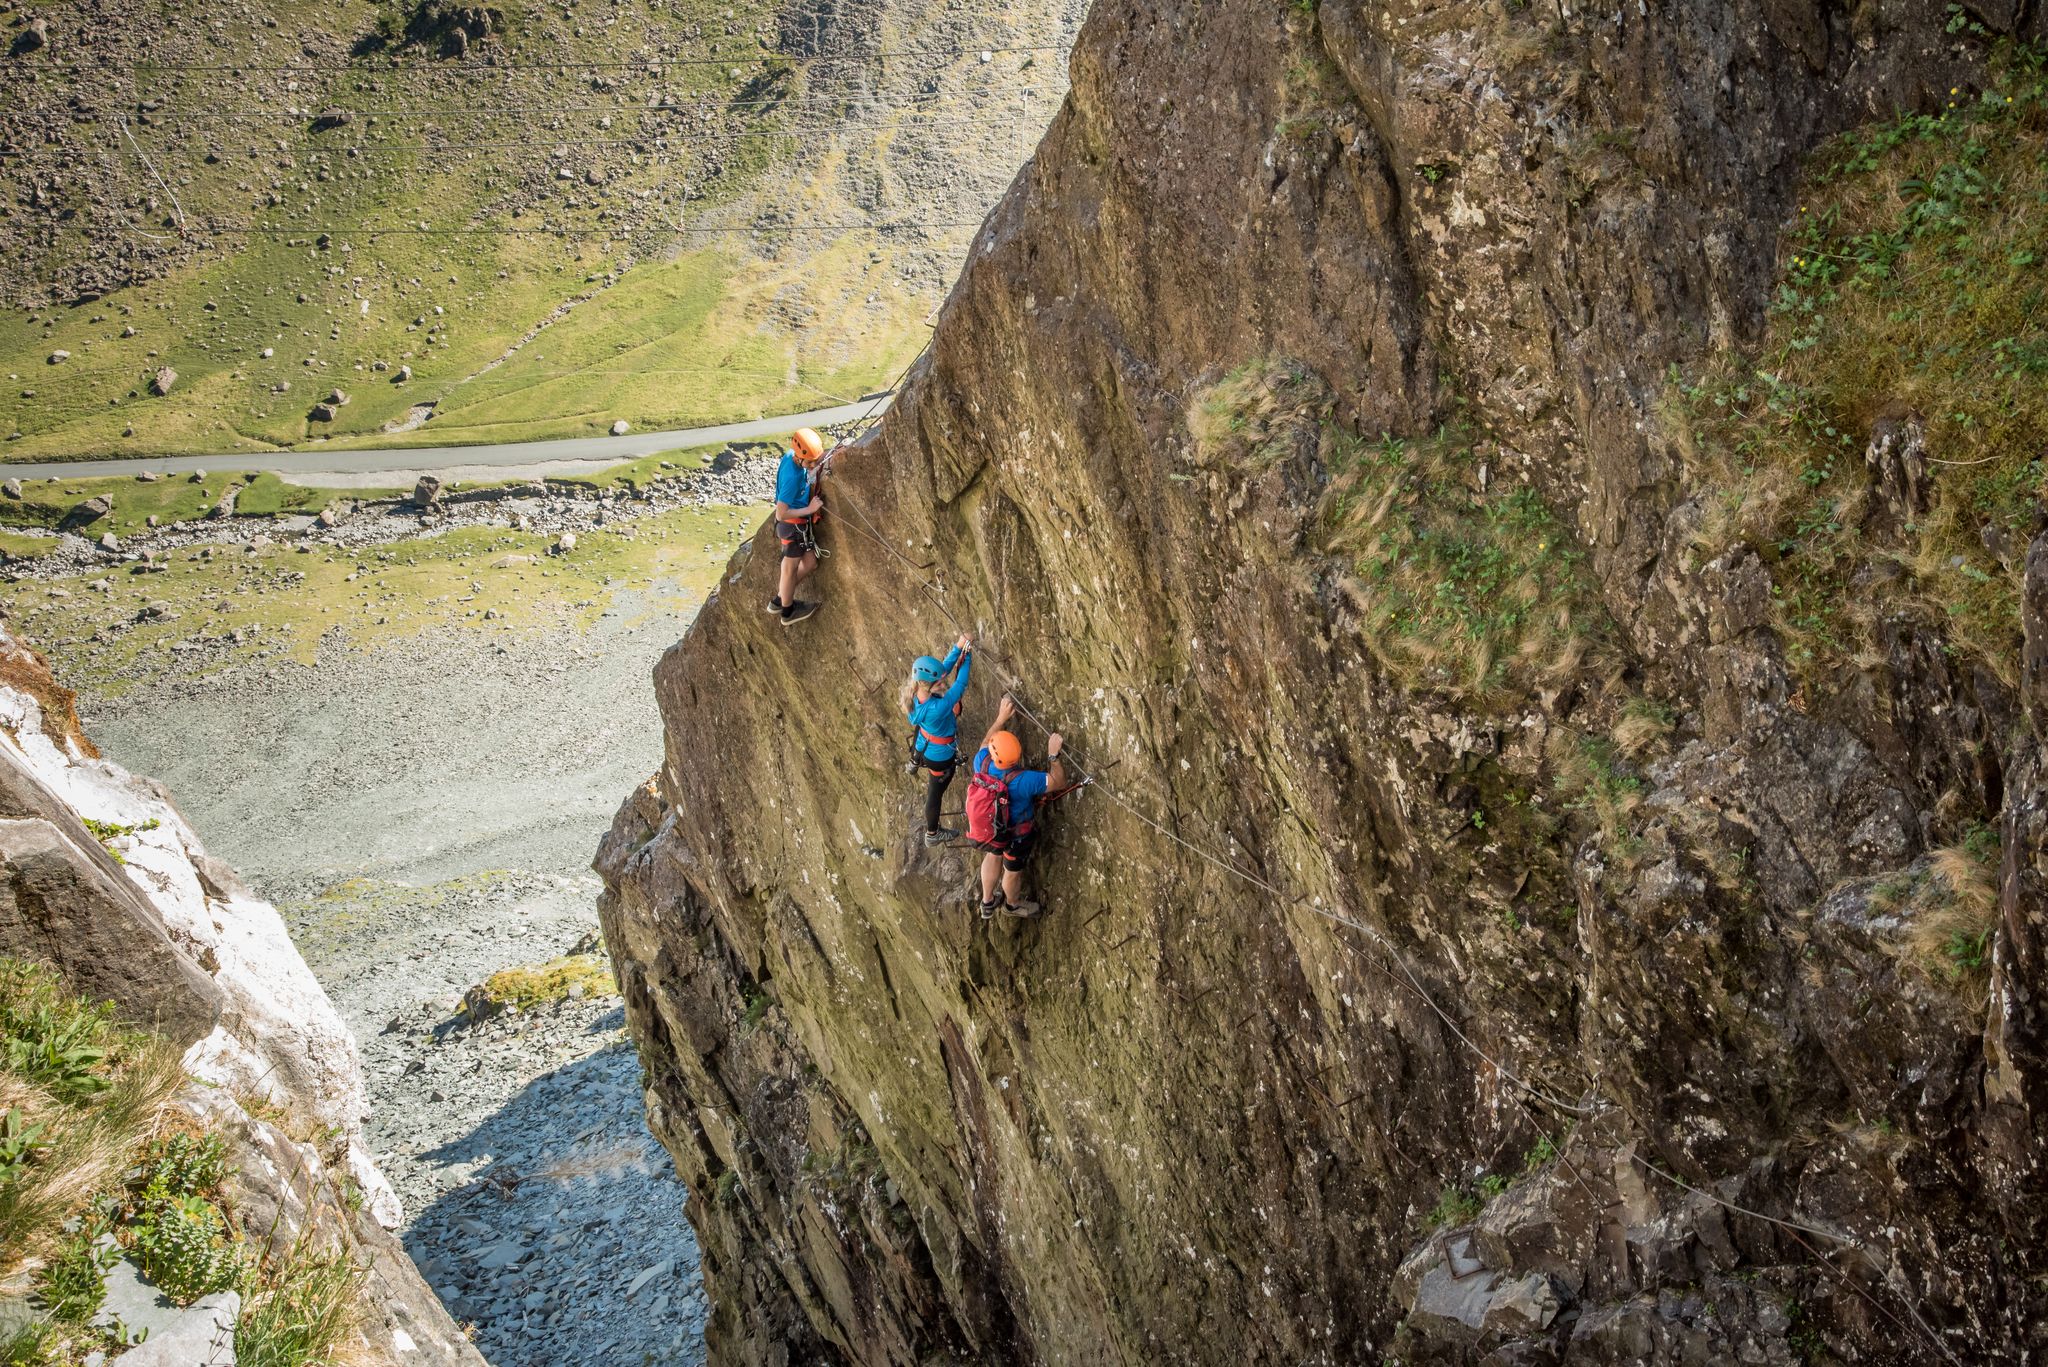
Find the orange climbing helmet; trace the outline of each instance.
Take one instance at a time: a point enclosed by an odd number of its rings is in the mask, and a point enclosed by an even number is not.
[[[796,430],[792,438],[793,451],[797,459],[804,464],[814,464],[823,457],[825,448],[820,434],[814,428],[804,427]]]
[[[1022,747],[1018,738],[1008,731],[998,731],[989,736],[988,749],[991,762],[998,768],[1007,770],[1018,764],[1022,756]]]

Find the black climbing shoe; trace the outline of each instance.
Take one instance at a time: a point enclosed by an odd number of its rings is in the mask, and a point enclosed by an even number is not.
[[[981,902],[981,919],[986,920],[992,919],[996,910],[1003,905],[1001,899],[988,899]]]
[[[949,828],[940,827],[936,829],[926,831],[923,838],[925,846],[928,848],[942,845],[955,838],[960,833]]]
[[[778,595],[771,597],[765,609],[770,613],[778,614],[783,611],[783,604]]]
[[[808,602],[798,601],[781,610],[780,617],[781,624],[786,627],[806,619],[817,611],[817,604]]]
[[[1042,911],[1039,903],[1027,900],[1015,903],[1005,903],[1002,908],[1008,916],[1018,918],[1029,918],[1037,915]]]

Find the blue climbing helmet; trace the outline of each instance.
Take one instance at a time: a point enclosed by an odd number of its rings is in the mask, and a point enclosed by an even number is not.
[[[933,656],[926,655],[918,657],[913,666],[914,675],[917,680],[928,683],[935,682],[942,676],[942,662]]]

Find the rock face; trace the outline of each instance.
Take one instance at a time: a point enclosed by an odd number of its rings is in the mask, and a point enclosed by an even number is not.
[[[1901,608],[1881,623],[1882,649],[1823,694],[1797,686],[1769,620],[1771,569],[1753,548],[1695,562],[1703,497],[1654,421],[1666,365],[1756,337],[1804,155],[1846,122],[1970,82],[1940,4],[1772,4],[1575,14],[1453,3],[1413,16],[1342,0],[1306,7],[1101,0],[1073,57],[1074,91],[1022,178],[982,231],[933,343],[880,430],[834,462],[822,611],[800,639],[766,616],[776,546],[759,536],[654,678],[666,728],[663,769],[623,806],[600,852],[606,929],[648,1074],[648,1117],[689,1181],[714,1302],[714,1362],[1742,1362],[2012,1360],[2044,1348],[2044,858],[2042,641],[2048,637],[2048,544],[2030,549],[2026,665],[1951,656],[1939,621]],[[1462,411],[1491,435],[1463,477],[1476,493],[1555,508],[1575,643],[1555,658],[1477,664],[1469,686],[1421,686],[1364,620],[1368,589],[1326,544],[1344,434],[1427,436]],[[1008,681],[1101,780],[1055,812],[1031,875],[1050,913],[1025,925],[977,920],[968,856],[922,848],[893,691],[907,660],[968,629],[987,634],[963,731],[977,736]],[[2002,837],[1986,983],[1973,990],[1916,966],[1914,888],[1983,830]],[[1897,425],[1871,440],[1878,506],[1916,507],[1926,473]]]

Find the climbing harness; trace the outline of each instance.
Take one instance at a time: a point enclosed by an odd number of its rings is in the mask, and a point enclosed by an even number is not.
[[[818,514],[784,519],[783,524],[794,531],[794,536],[778,536],[781,545],[786,547],[797,543],[805,553],[814,554],[822,558],[830,553],[821,549],[817,541],[815,525]]]

